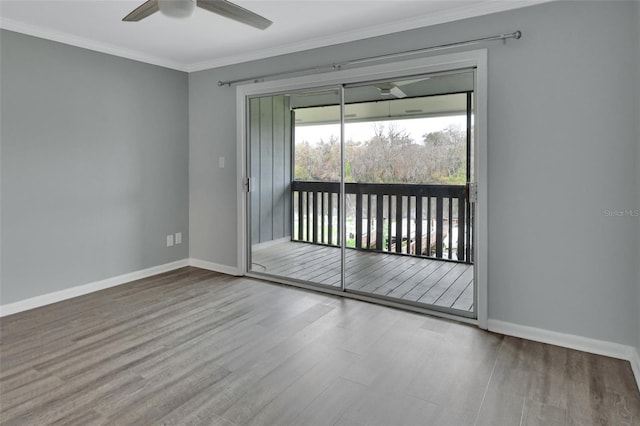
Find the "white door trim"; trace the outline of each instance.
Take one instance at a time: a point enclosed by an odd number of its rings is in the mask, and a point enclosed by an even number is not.
[[[488,309],[487,234],[487,49],[480,49],[471,51],[454,53],[370,66],[251,84],[237,85],[236,90],[237,143],[237,206],[238,270],[243,274],[247,273],[246,253],[247,249],[247,206],[244,180],[247,175],[246,153],[247,131],[246,113],[247,97],[280,93],[289,91],[352,83],[356,82],[448,71],[476,67],[474,96],[475,106],[475,120],[474,124],[475,138],[474,163],[478,192],[476,211],[474,239],[475,255],[475,282],[477,290],[477,323],[480,328],[487,329]]]

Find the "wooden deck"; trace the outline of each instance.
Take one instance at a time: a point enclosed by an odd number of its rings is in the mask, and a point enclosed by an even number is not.
[[[473,311],[473,265],[407,256],[347,249],[346,258],[346,286],[348,290],[363,292],[400,300],[469,312]],[[340,248],[298,242],[283,242],[254,248],[252,258],[252,271],[308,281],[329,286],[340,287]]]

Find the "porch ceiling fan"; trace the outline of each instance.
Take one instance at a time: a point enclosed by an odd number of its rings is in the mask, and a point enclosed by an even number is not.
[[[381,96],[393,96],[396,98],[405,98],[407,95],[395,84],[391,82],[378,84],[377,83],[376,87],[379,91]]]
[[[423,77],[423,78],[407,80],[400,81],[394,82],[387,82],[376,84],[375,86],[380,92],[380,96],[393,96],[396,98],[404,98],[408,96],[401,88],[408,85],[430,79],[430,77]]]
[[[148,0],[121,19],[126,22],[137,22],[149,16],[158,11],[167,16],[178,18],[184,18],[190,16],[194,11],[196,6],[206,10],[237,21],[254,27],[263,30],[272,25],[271,21],[251,11],[226,0]]]

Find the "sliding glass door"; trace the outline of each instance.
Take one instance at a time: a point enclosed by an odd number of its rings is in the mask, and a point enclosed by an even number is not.
[[[248,170],[250,178],[248,271],[276,280],[323,287],[410,306],[432,309],[469,317],[476,316],[473,244],[473,144],[474,69],[453,72],[413,76],[250,98],[248,102]]]
[[[340,198],[339,193],[341,170],[340,129],[340,87],[327,88],[252,98],[248,100],[248,167],[250,179],[249,208],[250,249],[248,271],[291,281],[341,289],[342,281],[340,238]]]
[[[467,198],[468,184],[471,180],[472,117],[473,71],[404,78],[345,86],[346,202],[347,245],[348,250],[345,274],[345,290],[412,305],[423,306],[467,316],[474,316],[474,270],[471,255],[471,236],[470,205]]]

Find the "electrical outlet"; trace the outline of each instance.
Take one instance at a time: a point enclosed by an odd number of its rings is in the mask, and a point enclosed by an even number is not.
[[[175,244],[178,245],[182,243],[182,233],[180,232],[176,233],[174,238]]]
[[[219,168],[225,168],[225,157],[220,156],[218,160],[219,164]]]
[[[167,247],[170,247],[174,245],[174,235],[172,234],[168,235],[167,235],[166,239],[166,243]]]

